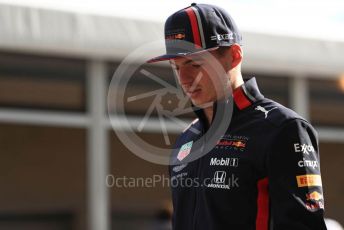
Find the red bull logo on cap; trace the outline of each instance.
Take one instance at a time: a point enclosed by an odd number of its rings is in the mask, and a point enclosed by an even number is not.
[[[180,33],[176,34],[172,34],[165,37],[166,40],[181,40],[185,39],[185,34],[183,33]]]

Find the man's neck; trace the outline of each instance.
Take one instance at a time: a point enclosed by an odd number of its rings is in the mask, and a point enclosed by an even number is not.
[[[238,88],[239,87],[244,84],[244,81],[242,77],[241,72],[240,74],[233,78],[231,78],[231,89],[234,90]],[[213,106],[209,106],[211,107],[204,108],[203,110],[207,119],[208,123],[208,126],[210,126],[211,122],[212,122],[214,113],[213,108]]]
[[[208,126],[210,126],[211,123],[213,118],[213,111],[214,113],[213,108],[213,106],[205,108],[203,110],[207,119]]]

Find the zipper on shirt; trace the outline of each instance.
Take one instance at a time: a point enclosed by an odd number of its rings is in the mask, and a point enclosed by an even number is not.
[[[203,181],[200,180],[201,176],[202,162],[202,158],[204,157],[200,157],[198,160],[197,169],[197,178],[199,183],[197,188],[194,188],[195,194],[195,200],[193,220],[193,228],[194,230],[198,230],[196,225],[197,223],[197,218],[199,211],[199,207],[200,193],[201,193],[200,189],[204,189],[202,188],[203,184]],[[204,148],[205,140],[203,140],[202,145],[201,152],[203,152]],[[201,139],[204,135],[204,131],[205,133],[204,127],[202,127]]]

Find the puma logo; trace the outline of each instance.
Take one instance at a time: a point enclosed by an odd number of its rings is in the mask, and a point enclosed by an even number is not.
[[[257,106],[255,109],[255,110],[263,112],[265,115],[265,120],[267,117],[269,112],[277,108],[278,107],[275,107],[269,110],[267,110],[263,107],[261,106]]]

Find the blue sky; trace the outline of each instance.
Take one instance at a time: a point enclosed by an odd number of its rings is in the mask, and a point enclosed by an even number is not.
[[[344,0],[258,0],[213,0],[211,1],[197,1],[195,2],[214,4],[225,8],[233,17],[241,30],[273,34],[279,34],[292,36],[318,38],[323,39],[344,41]],[[50,8],[77,12],[133,18],[163,22],[167,16],[179,9],[187,6],[193,1],[188,1],[174,0],[170,1],[146,0],[0,0],[0,2],[23,5],[29,5],[37,7]]]

